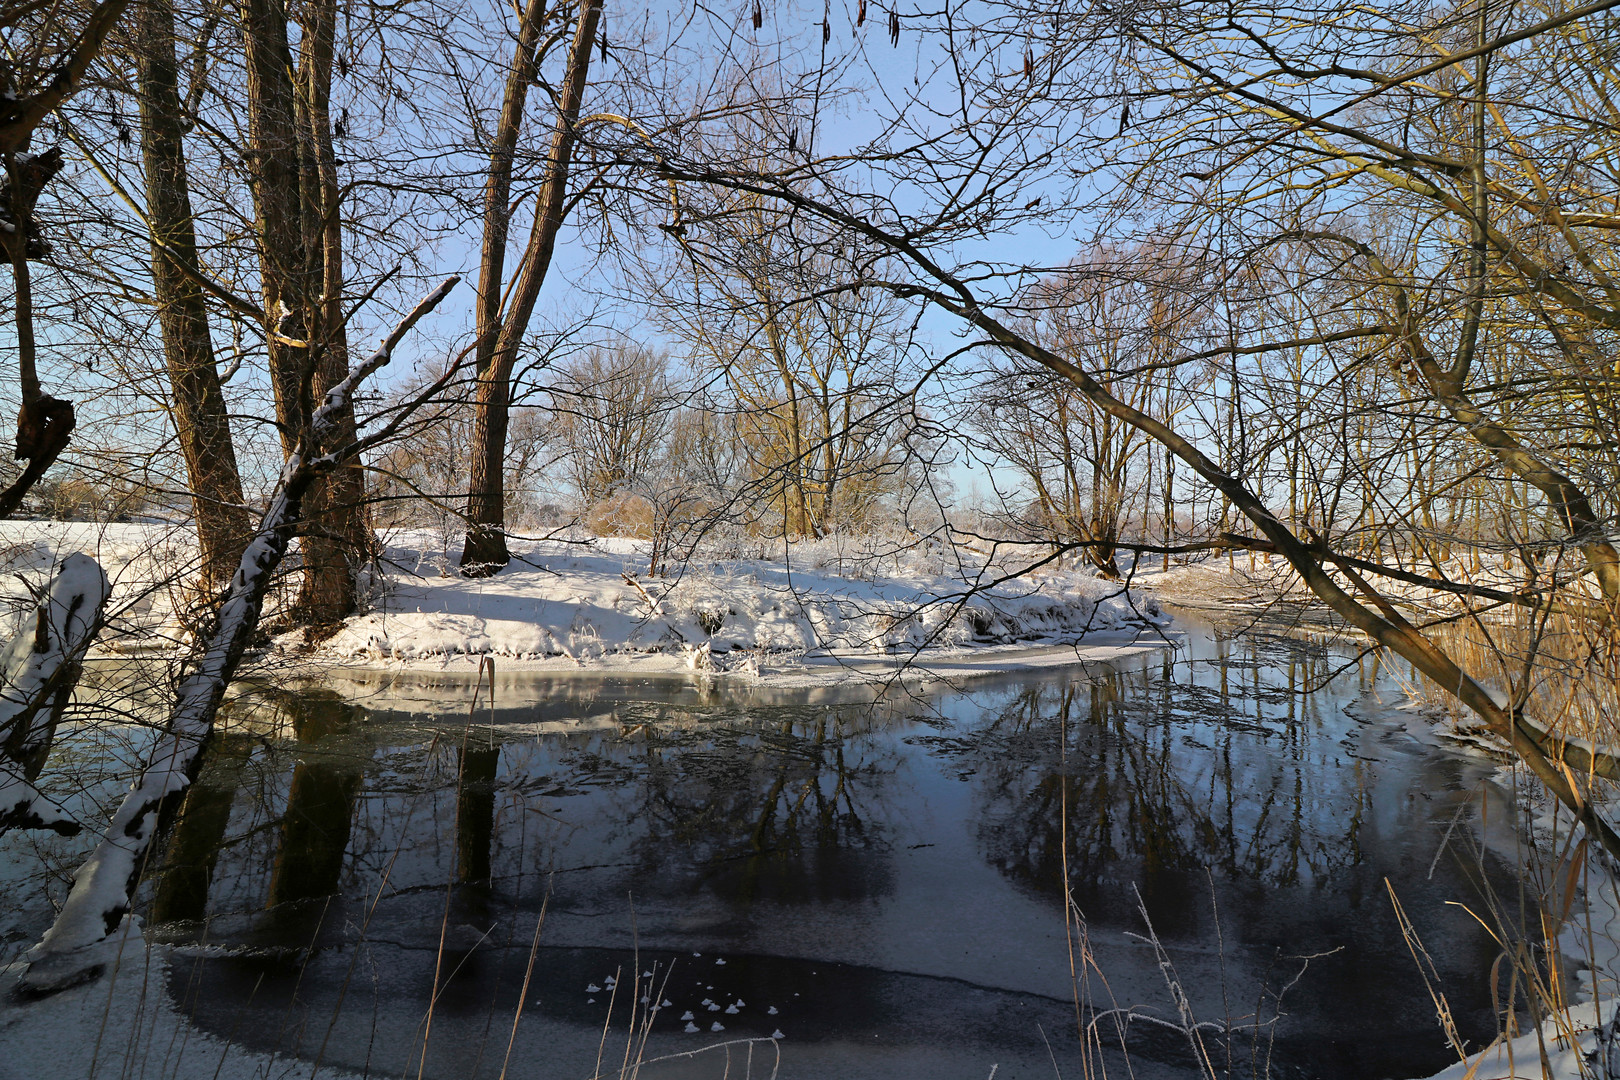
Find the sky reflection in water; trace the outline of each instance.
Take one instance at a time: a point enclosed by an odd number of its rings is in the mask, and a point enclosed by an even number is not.
[[[1200,1021],[1275,1021],[1256,1038],[1205,1036],[1215,1057],[1247,1077],[1257,1050],[1281,1077],[1417,1075],[1449,1060],[1431,1003],[1395,922],[1383,880],[1389,877],[1433,958],[1465,1035],[1480,1041],[1494,1031],[1486,982],[1495,947],[1456,902],[1478,903],[1477,831],[1435,857],[1453,819],[1504,818],[1481,765],[1436,753],[1382,706],[1399,696],[1364,663],[1305,696],[1349,655],[1278,636],[1192,633],[1180,648],[1058,674],[1007,678],[928,698],[672,686],[610,679],[509,681],[467,736],[468,684],[426,684],[411,692],[444,715],[311,693],[273,702],[293,739],[266,741],[242,730],[221,740],[178,825],[167,870],[147,897],[149,917],[176,940],[251,947],[233,956],[199,955],[176,963],[169,992],[205,1026],[246,1044],[382,1074],[417,1074],[427,1002],[440,985],[424,1075],[498,1076],[542,900],[550,896],[512,1061],[544,1061],[547,1078],[592,1075],[611,999],[620,1018],[654,972],[648,1058],[781,1030],[782,1077],[1025,1076],[1082,1074],[1063,901],[1066,872],[1094,965],[1081,992],[1092,1008],[1147,1006],[1160,1018],[1175,1014],[1141,911],[1149,918]],[[1134,1021],[1128,1038],[1137,1077],[1192,1075],[1186,1039],[1158,1024]],[[725,1076],[722,1052],[644,1069],[647,1076]],[[733,1050],[729,1076],[769,1075],[775,1057],[763,1045],[749,1067]],[[1505,863],[1486,855],[1483,875],[1504,895],[1516,890]],[[626,1049],[621,1023],[604,1058],[617,1070]],[[1118,1068],[1118,1034],[1103,1027],[1110,1070]],[[1279,1005],[1274,994],[1320,954]]]

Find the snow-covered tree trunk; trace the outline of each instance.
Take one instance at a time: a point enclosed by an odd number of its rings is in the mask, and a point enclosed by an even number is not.
[[[92,558],[75,553],[62,561],[50,586],[27,621],[0,654],[0,834],[13,827],[50,828],[70,836],[80,829],[64,809],[35,789],[34,783],[48,754],[58,720],[78,679],[81,660],[99,631],[110,588],[107,576]]]
[[[179,682],[168,721],[147,764],[115,814],[102,840],[76,872],[68,897],[52,926],[27,955],[29,966],[21,981],[25,991],[47,993],[95,976],[116,947],[109,939],[125,922],[134,888],[144,870],[153,841],[201,768],[202,751],[212,733],[216,712],[258,623],[266,593],[289,544],[301,526],[303,500],[316,482],[347,462],[381,435],[323,450],[345,430],[344,418],[352,414],[353,391],[363,380],[387,363],[394,347],[412,325],[441,301],[459,279],[452,277],[419,303],[367,362],[329,390],[285,464],[276,492],[215,611],[211,626],[197,636],[197,646]]]

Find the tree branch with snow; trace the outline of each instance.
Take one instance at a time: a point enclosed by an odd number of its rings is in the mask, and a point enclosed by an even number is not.
[[[104,610],[111,591],[107,576],[93,558],[78,553],[66,557],[32,613],[0,654],[0,834],[14,827],[48,828],[71,836],[80,828],[64,808],[41,793],[34,785],[47,757],[58,720],[79,678],[81,660],[101,628]]]
[[[33,993],[50,993],[96,975],[106,958],[106,942],[128,917],[131,896],[146,865],[152,844],[200,769],[203,751],[212,733],[216,713],[257,625],[270,584],[300,523],[304,498],[318,478],[348,463],[369,439],[330,448],[324,444],[340,427],[332,421],[349,403],[358,385],[390,361],[394,349],[413,325],[440,303],[460,279],[451,276],[405,316],[372,356],[328,392],[284,465],[275,494],[205,630],[197,635],[197,645],[178,684],[169,718],[146,766],[117,810],[103,838],[75,874],[69,895],[52,926],[27,955],[29,967],[22,977],[23,988]]]

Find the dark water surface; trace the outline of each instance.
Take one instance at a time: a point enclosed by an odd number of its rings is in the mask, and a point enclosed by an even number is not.
[[[1407,730],[1396,689],[1358,664],[1306,696],[1351,654],[1271,634],[1235,638],[1195,628],[1170,649],[1048,674],[1003,677],[927,697],[599,679],[509,678],[469,731],[470,682],[412,679],[372,695],[268,692],[258,717],[221,738],[177,825],[166,868],[145,896],[149,923],[182,949],[167,991],[203,1027],[238,1044],[377,1076],[484,1077],[508,1077],[585,1078],[643,1058],[642,1077],[989,1077],[1125,1075],[1117,1008],[1139,1012],[1123,1033],[1136,1078],[1196,1075],[1168,979],[1177,982],[1216,1070],[1241,1075],[1366,1078],[1426,1075],[1452,1060],[1392,908],[1386,877],[1426,946],[1464,1037],[1481,1042],[1495,1032],[1487,983],[1495,945],[1457,902],[1477,907],[1482,879],[1504,896],[1517,894],[1508,864],[1480,850],[1478,820],[1507,818],[1482,765],[1448,755]]]

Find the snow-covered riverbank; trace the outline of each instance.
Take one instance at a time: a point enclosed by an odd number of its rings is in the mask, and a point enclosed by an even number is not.
[[[466,579],[423,567],[419,536],[398,537],[388,555],[397,572],[371,612],[353,620],[321,650],[337,657],[403,660],[485,654],[521,659],[559,657],[576,663],[647,652],[679,655],[691,666],[730,666],[739,657],[912,655],[921,650],[1016,644],[1056,644],[1095,635],[1119,635],[1170,621],[1152,599],[1073,570],[1013,574],[968,552],[927,543],[877,553],[852,543],[796,544],[781,558],[755,557],[696,560],[664,576],[650,575],[648,544],[600,537],[584,544],[544,541],[517,544],[513,563],[490,579]]]
[[[440,536],[410,531],[390,534],[366,610],[312,645],[301,632],[277,640],[276,652],[317,666],[477,670],[481,657],[500,657],[502,668],[629,670],[649,673],[746,672],[802,681],[888,673],[902,660],[963,674],[1072,662],[1076,645],[1100,658],[1172,623],[1151,595],[1098,579],[1088,572],[1049,566],[1026,571],[1017,559],[996,559],[926,540],[840,538],[793,544],[783,552],[759,543],[698,559],[664,575],[651,574],[648,543],[604,538],[514,542],[514,562],[492,578],[467,579],[456,573]],[[185,600],[181,586],[194,553],[184,529],[156,524],[0,522],[0,571],[11,573],[11,591],[20,603],[27,595],[23,578],[42,580],[64,555],[82,551],[100,561],[113,581],[113,629],[105,648],[168,647],[183,633],[173,613]]]

